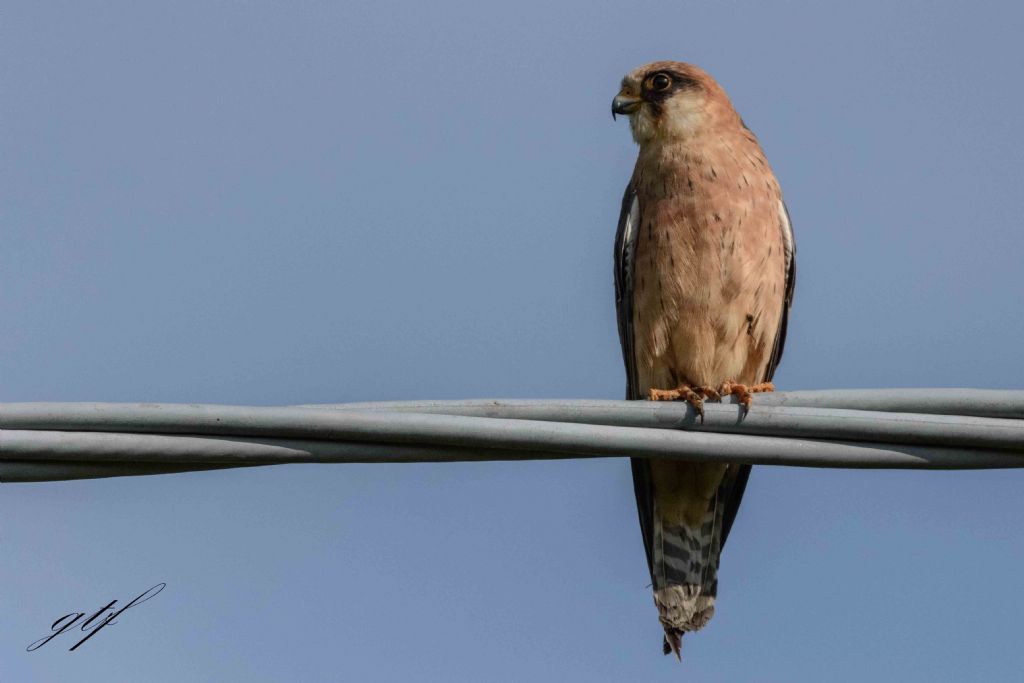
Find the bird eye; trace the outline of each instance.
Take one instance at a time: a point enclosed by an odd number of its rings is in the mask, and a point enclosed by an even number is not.
[[[654,91],[664,91],[671,85],[672,81],[668,75],[664,73],[657,73],[649,79],[649,88]]]

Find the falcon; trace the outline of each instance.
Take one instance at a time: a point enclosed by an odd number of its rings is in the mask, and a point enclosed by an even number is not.
[[[619,334],[627,376],[627,399],[686,400],[703,418],[703,400],[734,396],[749,410],[753,392],[773,390],[770,381],[782,355],[795,281],[795,243],[782,192],[755,135],[747,128],[720,85],[706,72],[691,64],[663,60],[637,68],[622,80],[620,93],[613,99],[612,114],[627,116],[640,153],[625,192],[614,247],[615,292]],[[680,656],[682,634],[702,628],[713,616],[720,554],[735,519],[751,466],[655,460],[633,458],[631,462],[640,523],[657,609],[665,634],[663,651]]]

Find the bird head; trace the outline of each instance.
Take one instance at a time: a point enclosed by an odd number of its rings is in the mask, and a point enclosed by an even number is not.
[[[723,90],[711,76],[698,67],[686,63],[670,61],[660,61],[641,66],[623,77],[620,91],[611,104],[613,117],[619,114],[628,115],[634,140],[641,145],[657,141],[667,141],[690,138],[702,130],[723,119],[737,116]]]

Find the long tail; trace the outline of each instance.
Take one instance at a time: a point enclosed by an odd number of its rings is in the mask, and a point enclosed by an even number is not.
[[[702,628],[713,617],[717,587],[717,576],[723,533],[723,485],[712,499],[699,525],[665,522],[654,505],[652,549],[652,572],[655,602],[659,612],[659,618],[665,630],[664,654],[671,652],[680,658],[681,640],[684,633]]]
[[[680,655],[681,639],[684,632],[697,630],[705,625],[713,615],[717,590],[717,573],[721,551],[727,540],[750,474],[750,465],[729,465],[714,495],[709,499],[699,524],[681,522],[677,515],[663,515],[657,509],[651,461],[634,457],[631,462],[639,519],[659,617],[665,631],[663,652]]]

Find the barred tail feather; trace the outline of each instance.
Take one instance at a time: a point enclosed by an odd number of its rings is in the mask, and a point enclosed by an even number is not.
[[[681,638],[685,632],[699,630],[713,617],[717,586],[717,573],[721,549],[723,506],[719,504],[721,490],[709,504],[699,526],[667,523],[659,514],[655,503],[653,526],[653,561],[654,599],[659,612],[659,618],[665,630],[665,654],[671,652],[680,657]]]

